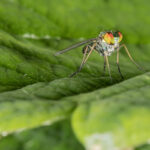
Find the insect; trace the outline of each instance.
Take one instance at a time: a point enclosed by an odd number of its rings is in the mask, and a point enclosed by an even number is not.
[[[108,56],[111,56],[112,53],[116,51],[117,53],[117,58],[116,62],[118,69],[120,75],[123,80],[124,78],[121,72],[119,64],[119,51],[123,46],[128,56],[132,62],[136,65],[138,69],[143,70],[134,60],[130,54],[128,49],[125,44],[120,44],[120,41],[121,43],[123,37],[121,32],[119,31],[103,31],[105,32],[100,32],[99,36],[96,38],[92,38],[81,42],[71,46],[67,48],[56,53],[55,56],[56,56],[71,50],[85,44],[88,44],[84,46],[82,52],[83,50],[83,58],[80,66],[77,71],[70,75],[70,77],[72,77],[81,71],[81,70],[91,54],[94,50],[98,52],[100,55],[104,57],[104,73],[107,65],[109,75],[111,80],[112,80],[110,69],[109,61],[108,60]]]

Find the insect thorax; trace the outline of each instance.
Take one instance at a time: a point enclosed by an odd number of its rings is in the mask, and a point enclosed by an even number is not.
[[[106,43],[103,39],[99,39],[101,40],[97,41],[97,45],[96,45],[95,49],[99,54],[100,52],[100,56],[101,54],[103,57],[105,52],[105,55],[110,56],[119,46],[119,44],[115,45],[111,45]]]

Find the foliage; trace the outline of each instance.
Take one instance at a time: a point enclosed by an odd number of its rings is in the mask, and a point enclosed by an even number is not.
[[[137,150],[148,150],[149,146],[139,146],[147,143],[150,138],[150,117],[149,119],[150,111],[150,95],[149,91],[150,77],[149,69],[150,45],[150,29],[149,31],[150,20],[147,15],[149,12],[149,2],[145,0],[120,1],[116,0],[110,1],[106,0],[82,1],[78,0],[74,1],[64,0],[60,1],[38,0],[36,2],[31,0],[1,0],[0,3],[0,99],[0,130],[1,136],[0,145],[0,149],[14,150],[21,149],[25,150],[44,149],[61,150],[69,148],[70,150],[79,149],[83,149],[79,142],[88,150],[93,150],[97,148],[107,150],[112,150],[117,147],[119,150],[137,147]],[[81,47],[76,49],[58,57],[54,56],[55,52],[81,40],[97,36],[101,30],[116,29],[122,31],[124,36],[123,42],[126,43],[132,55],[139,65],[143,66],[146,71],[144,72],[138,70],[135,65],[131,62],[123,49],[120,52],[120,66],[125,79],[122,81],[117,70],[116,63],[116,56],[114,53],[110,58],[111,69],[113,80],[111,83],[108,74],[103,75],[103,59],[95,51],[91,56],[81,72],[75,78],[69,78],[69,75],[75,71],[80,64],[82,59]]]

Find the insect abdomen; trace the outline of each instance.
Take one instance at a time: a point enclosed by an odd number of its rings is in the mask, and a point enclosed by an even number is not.
[[[87,53],[89,53],[90,52],[90,48],[89,45],[87,45],[83,47],[82,52],[83,52],[83,55],[85,53],[86,49],[87,48]],[[88,48],[87,47],[88,47]]]
[[[92,42],[91,44],[89,44],[85,46],[84,46],[82,50],[83,54],[85,53],[87,47],[87,53],[89,53],[93,44]]]

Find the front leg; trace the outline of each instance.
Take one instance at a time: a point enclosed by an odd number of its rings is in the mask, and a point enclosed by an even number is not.
[[[110,68],[109,64],[108,57],[105,51],[104,53],[104,57],[106,61],[106,66],[107,64],[108,72],[112,83],[112,80]]]
[[[124,47],[125,50],[128,56],[132,62],[136,65],[139,70],[145,71],[142,67],[137,64],[132,57],[129,52],[128,49],[125,44],[123,44],[118,48],[121,49],[119,48]]]

